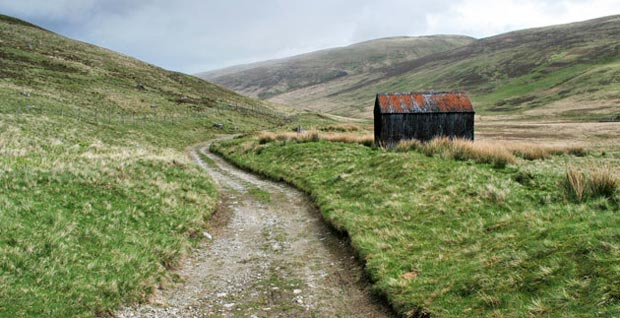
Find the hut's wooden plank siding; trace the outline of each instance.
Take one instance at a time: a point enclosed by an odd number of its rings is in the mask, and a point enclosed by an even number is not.
[[[474,112],[468,98],[460,93],[408,93],[407,101],[418,99],[422,94],[427,100],[431,100],[430,96],[447,100],[446,96],[434,96],[438,94],[461,94],[452,100],[468,102],[461,108],[457,105],[450,105],[450,111],[444,112],[435,110],[427,111],[431,105],[426,108],[413,105],[407,108],[407,104],[400,106],[401,112],[394,112],[393,105],[386,106],[380,104],[379,95],[377,97],[374,110],[375,142],[378,146],[392,147],[404,139],[417,139],[423,141],[427,141],[439,136],[454,138],[474,139]]]

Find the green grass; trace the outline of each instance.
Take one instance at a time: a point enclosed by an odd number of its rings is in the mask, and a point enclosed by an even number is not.
[[[157,286],[165,286],[171,278],[167,273],[188,250],[189,244],[204,225],[216,203],[217,193],[209,178],[180,153],[150,146],[134,147],[109,146],[96,141],[84,145],[84,139],[70,140],[63,136],[51,145],[40,144],[16,130],[17,141],[10,141],[2,147],[0,186],[2,193],[0,197],[0,256],[0,291],[0,317],[86,317],[111,311],[122,301],[143,301]]]
[[[186,147],[206,140],[219,133],[244,132],[271,127],[284,123],[266,104],[243,97],[193,77],[168,71],[95,46],[70,40],[0,14],[0,317],[80,317],[109,316],[120,304],[146,301],[155,289],[168,286],[180,279],[170,272],[196,243],[217,202],[217,193],[211,178],[188,158]],[[244,113],[234,110],[237,105],[249,111]],[[215,123],[224,124],[224,129],[213,128]],[[145,89],[138,88],[137,83],[144,83]]]
[[[274,142],[248,147],[255,139],[243,138],[217,144],[211,147],[236,164],[274,179],[287,181],[308,192],[318,205],[326,220],[336,228],[347,233],[374,283],[374,291],[385,295],[397,311],[409,317],[429,313],[436,317],[611,317],[620,315],[620,266],[620,207],[614,199],[599,197],[576,203],[567,194],[563,186],[567,163],[583,166],[600,164],[603,160],[612,169],[618,169],[620,162],[615,158],[556,156],[546,160],[520,161],[505,168],[495,168],[491,165],[432,157],[416,152],[387,152],[359,145],[327,142]]]
[[[250,187],[249,190],[250,195],[251,195],[261,202],[267,204],[271,202],[271,196],[269,192],[256,187]]]
[[[288,92],[319,84],[337,85],[342,80],[346,81],[353,75],[371,76],[374,71],[383,67],[448,50],[471,43],[475,39],[465,36],[441,35],[435,36],[409,37],[398,37],[379,39],[355,44],[345,47],[329,49],[278,60],[265,62],[255,65],[250,65],[235,67],[199,74],[200,77],[211,80],[224,86],[249,95],[267,99]],[[278,82],[272,79],[279,78]]]
[[[553,119],[586,121],[614,118],[618,113],[620,61],[620,19],[618,15],[571,24],[516,31],[473,41],[454,42],[453,47],[433,45],[436,51],[418,55],[406,55],[390,63],[386,63],[357,74],[352,72],[346,76],[315,81],[314,72],[299,72],[295,59],[285,60],[269,67],[262,65],[220,76],[222,85],[243,92],[282,90],[291,80],[307,84],[303,89],[288,86],[286,94],[279,96],[274,100],[304,109],[310,108],[319,111],[366,118],[372,116],[375,94],[382,92],[459,90],[467,92],[471,97],[478,114],[492,115],[499,114],[522,115],[529,110],[551,107],[555,111],[536,115],[538,120],[543,116]],[[314,57],[312,70],[321,70],[332,65],[339,58],[315,52],[301,57]],[[380,48],[380,44],[371,42],[361,47],[367,50]],[[399,51],[395,48],[387,47],[385,57]],[[273,69],[281,70],[276,81],[269,71]],[[294,79],[287,79],[289,75],[294,75]],[[575,105],[580,109],[574,113]]]

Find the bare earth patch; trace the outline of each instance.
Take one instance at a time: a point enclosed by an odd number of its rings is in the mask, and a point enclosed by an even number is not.
[[[125,308],[116,313],[118,317],[391,317],[392,313],[386,306],[372,296],[362,270],[351,252],[347,242],[335,236],[323,222],[319,213],[303,194],[285,185],[263,180],[235,168],[208,152],[207,146],[202,146],[191,153],[195,160],[206,169],[219,184],[224,197],[212,228],[206,236],[212,235],[213,239],[199,246],[178,272],[184,283],[178,286],[160,291],[149,304]]]

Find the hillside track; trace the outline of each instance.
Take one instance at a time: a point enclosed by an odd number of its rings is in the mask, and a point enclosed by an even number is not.
[[[117,313],[117,317],[366,317],[373,318],[393,316],[391,310],[381,301],[372,296],[367,280],[347,241],[335,235],[324,223],[319,212],[304,194],[284,184],[265,180],[235,168],[208,151],[208,143],[191,149],[190,154],[197,163],[206,170],[218,184],[222,195],[220,206],[205,237],[212,236],[212,240],[207,239],[197,247],[177,272],[184,282],[177,286],[158,291],[149,304],[125,308]]]

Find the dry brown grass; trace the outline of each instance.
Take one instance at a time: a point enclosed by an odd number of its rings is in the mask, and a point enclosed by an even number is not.
[[[368,146],[372,146],[374,143],[374,136],[371,134],[367,134],[363,135],[350,133],[320,133],[317,131],[309,131],[300,133],[294,132],[282,132],[278,133],[270,132],[260,132],[258,135],[258,140],[260,144],[262,144],[274,141],[282,141],[287,142],[291,141],[302,142],[306,142],[323,140],[333,142],[353,143],[362,144]]]
[[[423,144],[419,141],[414,139],[411,139],[407,140],[401,140],[394,148],[395,151],[401,152],[405,152],[411,150],[420,149],[420,148]]]
[[[351,132],[364,130],[359,126],[354,124],[347,123],[344,123],[340,124],[331,125],[324,127],[320,128],[320,130],[324,131],[345,132]]]
[[[510,143],[505,145],[508,151],[521,158],[528,160],[547,159],[554,155],[567,154],[581,156],[587,154],[587,152],[582,146],[545,146],[528,143]]]
[[[362,135],[347,133],[329,133],[325,134],[320,134],[320,139],[332,142],[355,143],[361,144],[366,146],[370,146],[374,145],[374,135],[370,134],[366,134]]]
[[[293,141],[302,142],[315,141],[319,141],[319,133],[316,131],[309,131],[300,133],[294,132],[282,132],[278,133],[270,132],[259,132],[258,137],[259,143],[262,144],[274,141],[286,141],[284,142]]]
[[[566,178],[564,184],[568,197],[578,202],[580,202],[588,198],[592,198],[603,197],[611,199],[617,199],[615,196],[620,193],[620,175],[614,174],[609,167],[603,166],[594,167],[590,166],[579,168],[568,166],[566,173]]]
[[[400,151],[417,150],[425,154],[430,156],[438,154],[442,157],[458,160],[473,160],[479,163],[490,163],[496,166],[502,167],[508,164],[517,162],[515,156],[501,145],[484,142],[473,142],[468,140],[458,139],[450,139],[446,137],[433,139],[425,144],[416,140],[405,140],[400,142],[394,149]]]
[[[501,143],[497,141],[479,141],[473,142],[469,140],[459,139],[452,139],[445,137],[440,137],[425,143],[415,140],[404,140],[398,143],[394,149],[397,151],[417,150],[428,155],[433,155],[438,154],[444,157],[459,160],[473,160],[480,163],[491,163],[497,166],[504,166],[508,164],[516,162],[516,156],[528,160],[547,159],[554,155],[567,154],[582,156],[587,153],[583,147],[575,146],[546,146],[524,143]]]
[[[569,167],[566,172],[565,189],[569,197],[577,201],[582,201],[584,197],[586,190],[586,179],[585,175],[582,171],[577,169],[573,167]]]
[[[596,197],[603,197],[612,198],[620,189],[620,176],[611,173],[609,167],[604,166],[591,169],[590,173],[589,186],[589,190],[592,195]]]

